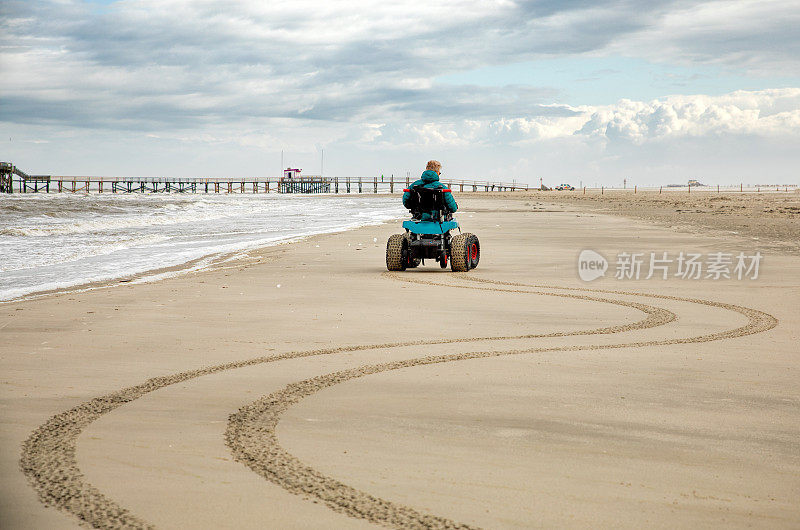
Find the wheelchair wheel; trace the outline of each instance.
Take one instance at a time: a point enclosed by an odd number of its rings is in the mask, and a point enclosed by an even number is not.
[[[467,248],[469,255],[469,260],[470,264],[468,268],[473,269],[477,267],[480,259],[480,245],[478,237],[471,233],[467,233]]]
[[[387,240],[386,255],[386,266],[389,271],[403,271],[407,268],[408,260],[408,241],[405,234],[394,234]]]
[[[451,241],[451,270],[454,272],[465,272],[469,270],[470,266],[470,255],[468,243],[468,238],[471,234],[464,233],[454,236]]]

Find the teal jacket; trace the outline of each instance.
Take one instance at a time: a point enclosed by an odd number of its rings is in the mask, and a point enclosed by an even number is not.
[[[435,171],[427,170],[421,174],[421,178],[413,183],[410,188],[421,186],[427,188],[447,188],[439,180],[439,176]],[[452,213],[457,212],[458,205],[450,192],[445,192],[444,195],[445,203],[451,214]],[[405,192],[402,197],[403,205],[407,207],[407,202],[410,196],[410,192]],[[423,213],[422,220],[428,220],[432,218],[432,213]]]

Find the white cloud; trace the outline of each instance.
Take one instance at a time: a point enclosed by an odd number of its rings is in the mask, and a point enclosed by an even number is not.
[[[648,102],[622,101],[616,105],[597,108],[577,134],[640,142],[683,136],[694,137],[727,134],[744,134],[764,136],[799,136],[800,130],[800,87],[759,91],[740,91],[720,96],[673,96]]]
[[[741,91],[719,96],[694,95],[690,96],[672,96],[647,102],[623,100],[614,105],[600,106],[562,107],[576,113],[572,116],[540,116],[483,120],[462,120],[453,122],[385,124],[379,128],[380,134],[374,137],[374,142],[388,144],[456,146],[475,144],[515,144],[524,145],[550,139],[577,136],[598,138],[608,142],[623,141],[638,144],[682,137],[699,137],[735,134],[768,137],[800,137],[800,87],[759,91]]]

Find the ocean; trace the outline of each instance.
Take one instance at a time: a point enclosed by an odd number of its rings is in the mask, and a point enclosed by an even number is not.
[[[161,276],[152,271],[186,265],[185,270],[201,268],[222,257],[311,235],[334,232],[382,222],[402,216],[405,212],[398,197],[332,196],[318,195],[159,195],[41,194],[0,195],[0,301],[19,299],[50,290],[74,288],[96,282],[135,277],[137,281],[149,281]]]

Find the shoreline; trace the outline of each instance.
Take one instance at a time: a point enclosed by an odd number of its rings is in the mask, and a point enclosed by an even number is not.
[[[169,266],[150,269],[131,274],[120,275],[105,279],[82,281],[78,281],[74,284],[32,291],[0,301],[0,305],[10,303],[37,299],[55,294],[66,293],[82,292],[113,287],[119,284],[131,284],[148,283],[180,275],[214,268],[220,264],[236,259],[238,255],[246,256],[252,252],[280,245],[288,244],[321,235],[341,232],[393,221],[397,219],[359,222],[351,226],[317,230],[312,229],[311,233],[306,233],[302,231],[297,235],[281,236],[267,243],[243,243],[241,247],[236,249],[222,252],[216,251],[193,258],[185,262]]]
[[[501,201],[524,202],[524,206],[531,206],[530,211],[547,212],[563,211],[556,208],[567,206],[578,208],[582,212],[613,216],[650,223],[654,226],[676,230],[682,233],[711,235],[721,237],[733,237],[752,243],[766,251],[790,255],[800,254],[800,191],[785,193],[732,192],[720,195],[710,190],[701,191],[692,196],[677,192],[669,192],[663,195],[651,190],[641,191],[634,196],[631,191],[607,190],[605,194],[578,195],[581,191],[567,192],[530,190],[510,192],[466,192],[457,194],[465,204]],[[220,253],[207,254],[178,265],[148,270],[133,275],[80,283],[70,286],[33,292],[7,300],[0,300],[0,305],[39,299],[58,294],[77,293],[126,285],[157,282],[167,278],[215,269],[221,264],[236,260],[236,255],[244,255],[322,235],[350,231],[375,224],[368,223],[360,226],[289,237],[269,244]],[[682,219],[670,214],[670,206],[705,207],[717,201],[724,205],[731,200],[736,207],[742,202],[762,201],[755,206],[750,205],[751,209],[763,207],[765,203],[773,203],[777,199],[794,209],[788,218],[780,219],[780,238],[776,238],[773,233],[766,233],[757,222],[741,231],[733,231],[721,226],[713,217],[698,215],[688,219]],[[341,197],[385,198],[401,196],[387,193],[366,194],[321,194],[312,196],[333,199]],[[376,224],[394,223],[402,216],[392,220],[382,221]],[[631,201],[645,202],[644,207]],[[475,211],[488,211],[479,206]],[[795,235],[793,241],[786,235]],[[710,212],[715,214],[728,212]]]
[[[498,201],[523,202],[532,208],[519,211],[556,212],[560,207],[571,206],[583,212],[620,217],[649,223],[654,226],[676,230],[682,233],[710,235],[720,237],[734,237],[770,252],[791,255],[800,254],[800,192],[780,193],[732,192],[720,195],[710,190],[701,191],[692,196],[677,192],[669,192],[663,195],[651,190],[641,191],[634,196],[631,191],[609,190],[603,195],[594,194],[582,195],[579,191],[567,192],[530,190],[510,192],[467,192],[456,194],[467,205]],[[270,244],[202,256],[181,264],[168,267],[153,269],[132,275],[81,283],[65,287],[33,292],[7,300],[0,300],[0,305],[38,299],[59,294],[77,293],[126,285],[157,282],[167,278],[215,269],[221,264],[236,260],[236,255],[244,255],[322,235],[350,231],[375,224],[368,223],[354,227],[285,238]],[[730,201],[736,206],[743,202],[761,201],[756,206],[748,205],[752,209],[775,202],[775,198],[795,209],[789,218],[780,219],[780,238],[776,238],[773,233],[766,233],[758,223],[739,231],[733,231],[721,226],[714,217],[698,215],[688,219],[677,218],[669,213],[676,205],[708,207],[710,202],[725,205]],[[387,193],[366,194],[321,194],[312,196],[333,199],[341,197],[385,198],[401,196]],[[402,216],[392,220],[382,221],[376,224],[394,223]],[[491,211],[477,206],[473,211]],[[796,236],[794,240],[787,240],[787,234]],[[705,212],[713,215],[726,212]],[[691,214],[704,213],[697,210]],[[635,200],[645,205],[637,205]]]
[[[82,283],[71,286],[29,293],[18,297],[6,300],[0,300],[0,306],[7,304],[37,300],[55,295],[88,292],[101,289],[108,289],[124,285],[134,285],[159,282],[168,279],[198,273],[221,270],[221,265],[228,263],[234,263],[230,268],[235,268],[248,263],[235,263],[239,260],[246,260],[250,253],[261,252],[279,246],[288,245],[322,236],[352,231],[367,227],[391,223],[397,220],[388,220],[374,224],[370,223],[353,227],[322,232],[306,235],[289,237],[269,244],[227,252],[206,255],[178,265],[145,271],[128,276]]]

